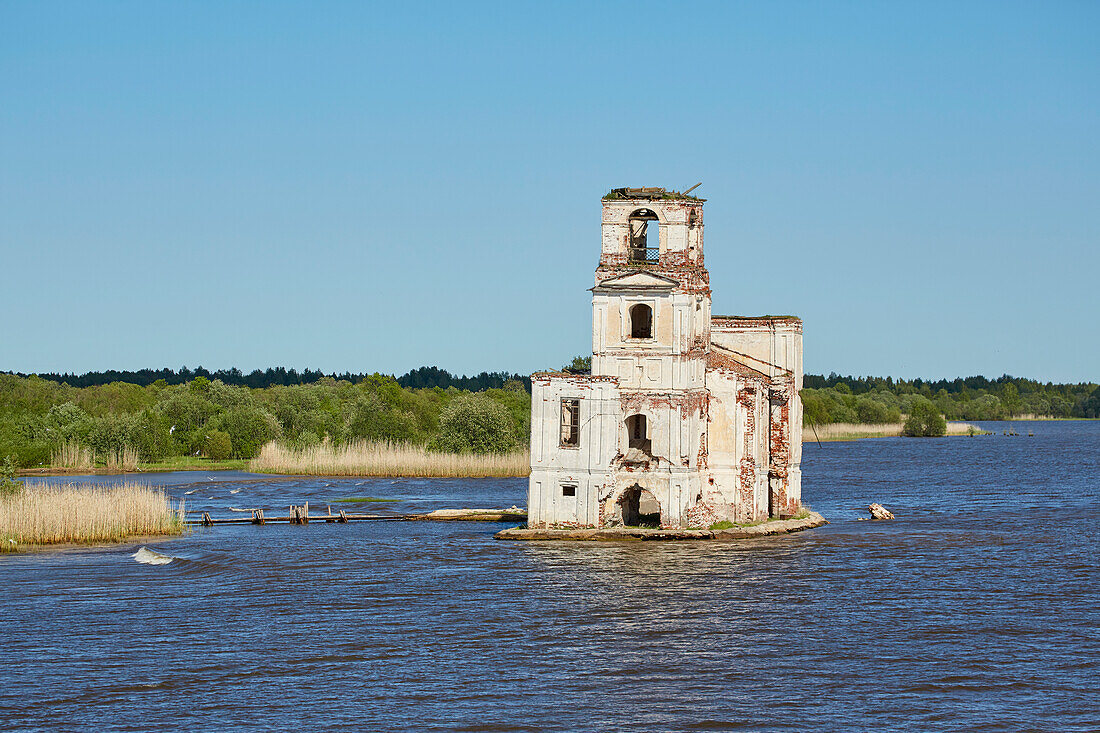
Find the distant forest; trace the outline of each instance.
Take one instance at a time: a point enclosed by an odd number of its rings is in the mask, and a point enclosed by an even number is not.
[[[135,371],[120,371],[112,370],[79,374],[38,373],[40,378],[78,388],[100,386],[118,382],[147,386],[163,380],[163,384],[170,386],[188,383],[198,377],[220,381],[227,385],[261,389],[276,386],[292,386],[316,383],[326,377],[339,381],[358,383],[377,374],[371,373],[325,373],[321,371],[306,369],[301,372],[283,367],[254,370],[247,374],[236,368],[211,371],[200,366],[193,369],[183,366],[179,370],[163,369],[143,369]],[[457,376],[437,367],[422,366],[395,379],[401,387],[415,389],[440,387],[475,392],[502,388],[507,381],[520,381],[530,391],[530,376],[503,372],[483,372],[474,376]],[[12,372],[0,372],[25,377],[31,375]]]
[[[1065,418],[1100,418],[1100,386],[1094,383],[1058,384],[1005,375],[992,380],[979,376],[946,380],[933,380],[843,376],[831,372],[829,376],[805,375],[802,395],[807,424],[896,422],[909,411],[914,400],[927,399],[949,420],[1002,420],[1025,416]]]
[[[860,422],[859,406],[871,398],[907,413],[908,401],[905,395],[920,395],[936,403],[948,419],[1004,419],[1026,414],[1039,416],[1093,418],[1100,417],[1100,397],[1095,383],[1058,384],[1005,375],[995,379],[977,376],[949,380],[895,379],[890,377],[806,374],[804,379],[805,397],[814,400],[815,394],[826,402],[821,422]],[[178,369],[88,372],[83,374],[42,373],[39,378],[79,388],[101,386],[118,382],[147,386],[157,383],[167,386],[186,384],[199,377],[220,381],[227,385],[257,389],[314,384],[325,378],[356,384],[379,375],[374,373],[329,373],[307,369],[301,371],[279,367],[245,373],[236,368],[211,371],[200,366],[192,369],[185,366]],[[459,376],[434,366],[421,366],[393,379],[405,389],[453,388],[461,391],[478,392],[503,388],[507,382],[519,382],[530,392],[530,376],[505,371],[485,372],[472,376]],[[881,411],[864,406],[864,417],[885,418]],[[23,378],[29,375],[6,372]]]

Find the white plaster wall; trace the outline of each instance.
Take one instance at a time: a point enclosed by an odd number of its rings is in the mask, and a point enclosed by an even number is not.
[[[589,378],[585,376],[565,376],[535,375],[532,379],[531,464],[528,499],[529,525],[534,526],[557,523],[596,526],[598,519],[598,496],[609,483],[611,463],[619,448],[618,430],[621,411],[618,388],[613,380]],[[580,399],[580,420],[579,443],[576,448],[560,446],[561,401],[568,398]],[[576,497],[567,497],[562,494],[562,484],[576,485]]]
[[[709,298],[681,293],[626,292],[622,293],[598,293],[593,296],[593,374],[617,377],[622,390],[675,390],[696,389],[704,387],[705,356],[708,340]],[[630,339],[630,307],[643,303],[653,309],[653,339]]]

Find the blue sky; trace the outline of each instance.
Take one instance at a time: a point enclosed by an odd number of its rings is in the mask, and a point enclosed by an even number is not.
[[[805,370],[932,378],[1003,373],[1060,381],[1100,380],[1100,253],[1100,4],[1092,3],[454,3],[6,3],[0,13],[0,368],[27,372],[193,366],[402,372],[426,363],[461,372],[543,369],[590,350],[590,295],[599,246],[599,197],[613,186],[683,187],[702,181],[707,204],[705,246],[717,313],[794,313],[805,319]]]

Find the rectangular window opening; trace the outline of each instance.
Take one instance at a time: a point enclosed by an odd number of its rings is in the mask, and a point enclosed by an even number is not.
[[[576,486],[572,485],[562,485],[562,495],[565,497],[575,497],[576,493]]]
[[[563,399],[561,403],[561,422],[560,445],[564,447],[577,447],[579,444],[579,399]]]

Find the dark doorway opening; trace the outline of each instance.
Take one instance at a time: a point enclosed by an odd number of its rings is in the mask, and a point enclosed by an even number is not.
[[[620,500],[622,520],[625,526],[634,526],[658,528],[661,522],[661,508],[659,503],[651,492],[636,484],[625,491]]]

